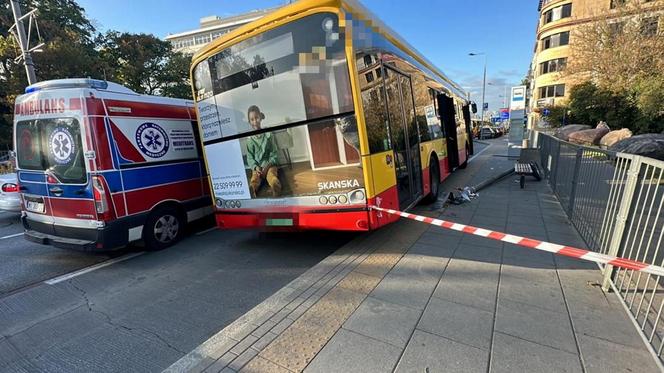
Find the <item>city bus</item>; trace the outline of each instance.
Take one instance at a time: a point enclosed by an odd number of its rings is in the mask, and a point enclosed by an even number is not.
[[[183,234],[185,225],[212,213],[209,186],[203,161],[193,102],[189,100],[142,95],[116,83],[91,79],[61,79],[40,82],[27,87],[24,94],[16,97],[14,117],[14,145],[25,238],[33,242],[82,251],[108,251],[121,248],[132,242],[142,240],[147,249],[162,249],[175,243]]]
[[[436,201],[440,182],[456,169],[465,167],[471,152],[470,120],[472,104],[460,87],[357,2],[342,0],[314,0],[294,3],[239,28],[211,42],[193,57],[191,71],[192,85],[211,188],[217,225],[221,228],[261,228],[267,230],[371,230],[399,219],[373,210],[371,205],[406,211],[420,201]]]

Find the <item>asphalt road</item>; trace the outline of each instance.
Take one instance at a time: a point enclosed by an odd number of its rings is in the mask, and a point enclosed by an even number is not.
[[[352,233],[318,232],[291,234],[263,234],[251,231],[204,231],[208,227],[199,223],[190,235],[174,247],[163,251],[146,253],[133,249],[111,255],[94,255],[63,250],[28,242],[21,235],[22,227],[16,214],[0,212],[0,371],[98,372],[137,371],[161,371],[271,295],[357,235]],[[61,275],[82,270],[93,270],[71,278],[57,279]],[[476,143],[475,153],[482,151],[488,145]]]
[[[19,219],[19,214],[8,212],[0,212],[0,297],[47,279],[85,267],[109,259],[110,255],[92,255],[62,250],[48,246],[35,244],[26,240],[22,235],[23,229]]]
[[[323,232],[292,234],[264,234],[248,231],[222,231],[214,230],[200,235],[192,235],[177,245],[164,251],[139,254],[131,258],[52,285],[42,282],[0,297],[0,371],[98,372],[113,371],[160,371],[294,279],[356,235],[347,233]],[[40,249],[44,253],[42,261],[58,258],[81,266],[84,261],[91,263],[106,259],[63,251],[55,255],[46,247],[32,248],[19,237],[10,246],[22,245],[36,260]]]

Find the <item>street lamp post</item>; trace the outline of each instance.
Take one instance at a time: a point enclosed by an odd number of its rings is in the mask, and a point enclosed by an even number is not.
[[[480,55],[484,56],[484,61],[483,80],[482,101],[481,119],[479,119],[483,122],[484,121],[485,105],[485,99],[486,81],[487,59],[486,53],[482,52],[478,53],[469,53],[469,56],[480,56]]]

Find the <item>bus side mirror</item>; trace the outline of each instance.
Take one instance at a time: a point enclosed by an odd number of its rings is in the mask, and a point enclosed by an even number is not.
[[[472,102],[474,103],[471,103],[471,110],[473,114],[476,114],[477,112],[477,107],[476,103]]]

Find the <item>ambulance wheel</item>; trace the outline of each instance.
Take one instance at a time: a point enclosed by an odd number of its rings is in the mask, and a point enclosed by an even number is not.
[[[143,239],[147,250],[155,251],[164,249],[173,245],[181,238],[184,228],[184,221],[180,212],[175,208],[164,206],[156,209],[150,214],[143,229]]]
[[[429,187],[430,193],[422,201],[427,204],[434,203],[438,199],[438,195],[440,182],[440,177],[439,164],[436,158],[432,156],[430,163],[429,171],[430,175],[429,180]]]

